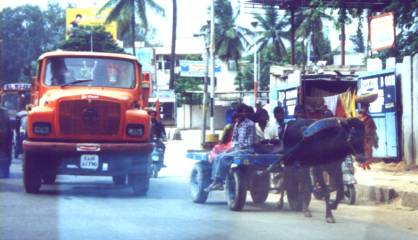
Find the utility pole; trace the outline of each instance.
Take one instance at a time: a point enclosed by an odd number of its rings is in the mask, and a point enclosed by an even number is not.
[[[213,135],[215,133],[214,126],[214,107],[215,87],[215,59],[214,55],[215,51],[215,30],[214,17],[215,13],[214,0],[212,0],[211,3],[211,13],[210,30],[211,48],[210,46],[211,67],[211,73],[210,78],[211,76],[210,87],[210,130]]]
[[[258,22],[256,21],[254,21],[250,23],[253,26],[254,30],[254,43],[253,47],[254,51],[254,60],[253,58],[254,64],[254,75],[253,73],[254,79],[254,107],[256,107],[257,101],[257,94],[258,84],[257,77],[258,79],[257,72],[258,74],[257,67],[257,50],[256,33],[256,29]]]
[[[194,34],[195,37],[200,37],[202,36],[204,38],[206,55],[205,73],[204,78],[204,88],[203,92],[202,109],[202,118],[201,139],[201,146],[204,146],[206,141],[206,136],[207,114],[207,103],[208,95],[207,97],[208,89],[209,68],[210,52],[210,20],[208,20],[207,23],[207,29],[206,33],[200,34]]]

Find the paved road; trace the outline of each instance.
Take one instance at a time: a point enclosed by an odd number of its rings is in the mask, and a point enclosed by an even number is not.
[[[20,160],[14,160],[11,179],[0,179],[0,239],[178,239],[328,239],[418,239],[418,212],[386,206],[349,206],[343,203],[335,213],[337,224],[325,224],[323,202],[313,201],[311,208],[314,218],[304,218],[302,214],[287,210],[287,204],[281,212],[274,206],[279,196],[272,194],[264,206],[256,206],[248,202],[243,212],[233,212],[228,210],[222,192],[215,192],[210,196],[207,204],[195,204],[190,201],[187,176],[192,164],[184,159],[184,150],[189,144],[170,142],[167,151],[169,168],[162,170],[160,179],[152,179],[149,194],[145,197],[131,197],[131,189],[112,186],[111,178],[62,176],[58,178],[59,185],[42,186],[40,195],[30,195],[23,192]]]

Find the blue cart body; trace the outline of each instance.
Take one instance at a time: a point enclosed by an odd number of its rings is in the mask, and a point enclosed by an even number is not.
[[[241,211],[245,204],[247,191],[249,190],[254,203],[263,203],[267,199],[270,188],[270,175],[259,175],[256,173],[260,170],[264,170],[280,158],[281,154],[275,153],[270,154],[264,153],[254,153],[252,154],[243,154],[235,156],[232,162],[230,172],[225,181],[225,192],[228,205],[231,210],[236,211]],[[194,203],[205,203],[208,197],[208,193],[204,190],[210,183],[210,178],[212,171],[212,166],[208,160],[208,151],[194,150],[189,150],[186,155],[187,158],[196,161],[192,170],[190,179],[192,198]],[[281,203],[283,198],[281,197]]]
[[[282,154],[274,153],[255,153],[251,154],[242,154],[235,156],[232,163],[232,167],[243,166],[250,166],[263,167],[267,168],[270,164],[274,163],[281,155]],[[207,162],[208,160],[208,151],[202,150],[189,150],[186,155],[187,158],[192,160],[199,161]]]

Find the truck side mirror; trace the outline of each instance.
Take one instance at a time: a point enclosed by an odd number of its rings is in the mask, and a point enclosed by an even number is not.
[[[150,73],[142,73],[141,89],[142,97],[141,95],[142,102],[141,106],[143,107],[147,107],[148,105],[148,101],[150,93],[151,85],[150,77]]]
[[[27,111],[31,111],[33,106],[33,104],[27,104],[25,107],[26,112]]]

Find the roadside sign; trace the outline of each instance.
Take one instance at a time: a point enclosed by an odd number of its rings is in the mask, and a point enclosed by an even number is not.
[[[378,51],[393,47],[395,44],[395,31],[394,14],[391,12],[385,13],[371,18],[369,27],[371,47],[373,51]]]
[[[206,62],[204,61],[181,60],[180,60],[180,75],[183,77],[203,77],[205,76],[206,68]],[[215,60],[215,75],[220,73],[221,71],[221,61],[219,60]],[[211,71],[209,65],[209,77]]]
[[[19,91],[30,90],[31,88],[31,84],[27,83],[9,83],[4,85],[3,88],[5,91],[9,90],[14,91]]]
[[[108,24],[105,24],[106,19],[110,12],[112,8],[105,9],[98,15],[99,8],[91,8],[68,8],[66,11],[66,27],[67,25],[66,31],[68,31],[68,27],[78,14],[82,16],[81,20],[79,24],[81,26],[104,26],[107,32],[111,33],[113,39],[117,39],[117,22],[112,22]]]

